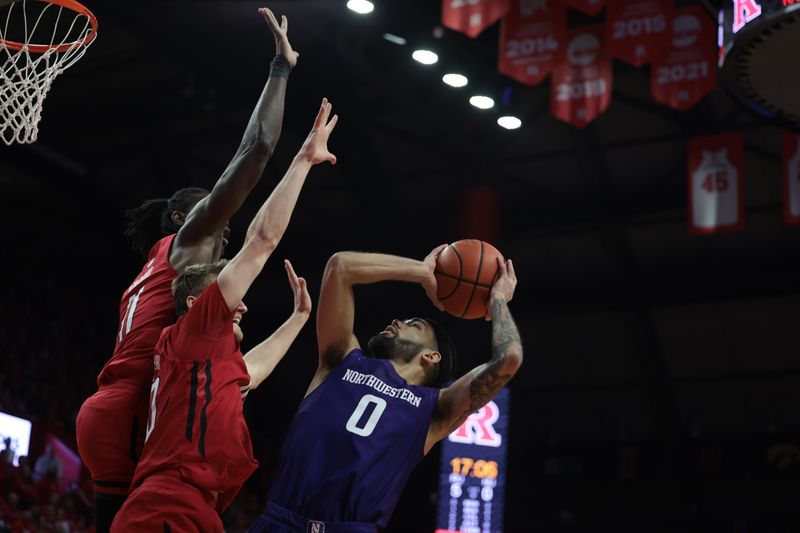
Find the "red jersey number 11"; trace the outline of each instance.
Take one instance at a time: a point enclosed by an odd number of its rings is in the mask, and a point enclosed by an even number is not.
[[[134,315],[136,310],[139,299],[144,290],[145,286],[143,285],[136,294],[132,296],[128,303],[125,314],[121,321],[118,336],[118,342],[121,342],[126,334],[130,332],[132,327]]]

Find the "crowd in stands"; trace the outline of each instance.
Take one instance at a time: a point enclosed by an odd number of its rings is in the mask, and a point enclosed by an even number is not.
[[[61,464],[49,446],[37,459],[32,468],[28,456],[18,457],[18,466],[13,466],[14,452],[9,453],[10,439],[6,439],[0,466],[0,533],[46,532],[69,533],[94,531],[91,526],[92,518],[91,485],[88,492],[85,485],[73,485],[62,491],[59,487],[61,472]]]
[[[53,434],[77,452],[75,441],[75,419],[82,402],[96,391],[96,377],[113,347],[118,295],[116,291],[99,290],[90,280],[63,275],[59,272],[44,276],[20,265],[19,282],[7,285],[0,293],[0,411],[33,421],[34,432]],[[56,532],[60,533],[93,532],[93,493],[88,471],[84,470],[80,483],[59,488],[60,467],[42,443],[37,448],[32,441],[31,457],[18,457],[19,466],[13,466],[14,454],[7,443],[0,442],[0,532]],[[223,517],[227,533],[245,532],[262,511],[266,492],[262,472],[257,472]]]

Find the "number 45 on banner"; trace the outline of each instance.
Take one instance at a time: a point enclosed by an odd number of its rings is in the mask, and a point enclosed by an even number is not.
[[[703,234],[743,229],[744,225],[743,209],[744,205],[743,150],[741,133],[721,135],[691,139],[689,143],[688,166],[689,222],[690,233]]]

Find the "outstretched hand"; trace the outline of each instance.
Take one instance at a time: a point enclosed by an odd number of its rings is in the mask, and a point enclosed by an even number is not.
[[[425,258],[423,262],[428,269],[428,277],[422,285],[427,295],[435,307],[441,311],[445,310],[444,305],[438,300],[438,287],[435,275],[436,262],[439,255],[448,245],[446,244],[442,244],[433,249]]]
[[[284,260],[284,265],[286,270],[290,285],[293,291],[294,297],[294,314],[301,315],[307,317],[310,315],[312,308],[312,301],[307,289],[307,284],[305,279],[297,276],[289,260]]]
[[[300,150],[298,156],[306,160],[312,164],[317,164],[327,161],[335,165],[337,161],[337,157],[328,151],[327,143],[330,135],[338,122],[338,115],[334,115],[332,119],[328,121],[332,107],[326,98],[323,98],[321,106],[312,129]]]
[[[492,287],[489,298],[490,303],[494,298],[500,298],[507,302],[511,301],[517,284],[517,279],[512,261],[510,259],[506,261],[499,257],[497,258],[498,272],[498,276]],[[491,320],[491,305],[490,305],[485,318],[487,321]]]
[[[288,39],[288,19],[284,14],[281,18],[281,23],[279,24],[273,12],[268,8],[261,8],[257,11],[263,16],[271,30],[275,38],[276,48],[277,53],[285,57],[292,69],[295,67],[298,59],[299,53],[294,51]]]

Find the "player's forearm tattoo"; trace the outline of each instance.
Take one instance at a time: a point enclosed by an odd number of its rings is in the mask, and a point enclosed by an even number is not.
[[[505,363],[510,354],[521,355],[522,351],[521,341],[518,329],[511,315],[506,300],[495,299],[490,302],[492,313],[492,358],[487,364],[470,383],[470,401],[469,408],[462,413],[450,429],[450,433],[458,428],[468,416],[484,405],[501,390],[513,376],[516,370],[511,371],[506,367]]]

